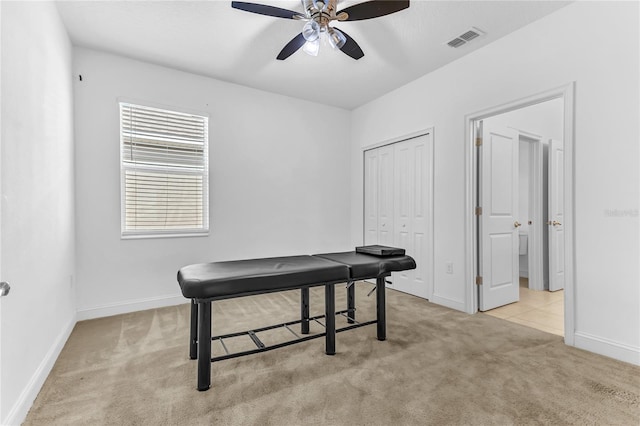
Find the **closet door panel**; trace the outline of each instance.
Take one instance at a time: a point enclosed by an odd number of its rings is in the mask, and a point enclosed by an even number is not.
[[[379,158],[378,165],[379,169],[378,180],[378,244],[392,246],[394,242],[394,168],[394,153],[393,146],[385,146],[377,149]]]
[[[428,189],[431,185],[428,167],[428,150],[429,136],[425,135],[411,140],[413,168],[412,169],[413,173],[411,185],[412,189],[412,213],[411,218],[412,246],[411,248],[414,258],[419,260],[413,274],[412,290],[411,293],[425,298],[429,297],[428,285],[426,276],[427,274],[425,261],[428,257],[428,246],[429,242],[426,236],[428,231],[428,223],[430,215],[428,201],[429,196]]]
[[[364,230],[364,244],[369,245],[378,244],[378,154],[378,150],[365,151],[364,176]]]
[[[414,243],[412,229],[413,203],[413,182],[414,178],[413,153],[413,148],[410,140],[394,144],[394,166],[395,170],[394,193],[394,201],[395,246],[406,249],[407,254],[413,256],[413,249]],[[393,280],[395,288],[404,292],[413,293],[414,270],[410,270],[394,274]]]

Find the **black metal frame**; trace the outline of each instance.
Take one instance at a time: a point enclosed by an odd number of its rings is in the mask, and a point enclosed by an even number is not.
[[[358,323],[355,318],[355,281],[349,281],[347,285],[347,309],[335,312],[335,283],[325,283],[325,315],[309,317],[309,286],[300,287],[301,291],[301,319],[251,330],[216,336],[211,335],[212,303],[215,299],[200,300],[192,298],[191,307],[190,344],[190,358],[198,360],[198,368],[197,388],[200,392],[210,389],[211,363],[217,361],[268,351],[325,336],[325,353],[333,356],[336,352],[336,333],[377,323],[377,339],[381,341],[386,340],[386,321],[385,278],[391,274],[386,274],[376,277],[376,320]],[[287,328],[297,338],[288,341],[268,346],[261,342],[256,333],[281,327]],[[224,343],[224,339],[244,335],[248,335],[256,345],[256,349],[249,350],[233,353],[229,353]],[[213,357],[211,355],[211,343],[214,339],[221,342],[226,354]],[[325,332],[312,335],[308,335],[310,321],[316,321],[325,327]],[[335,315],[343,315],[347,317],[347,322],[352,325],[336,329],[335,320]],[[289,326],[300,323],[302,337],[298,336]],[[325,324],[318,322],[321,318],[325,318]],[[375,277],[363,277],[363,279]]]

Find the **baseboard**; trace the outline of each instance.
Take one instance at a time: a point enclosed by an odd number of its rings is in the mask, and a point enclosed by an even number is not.
[[[438,296],[434,294],[429,300],[431,302],[435,304],[441,305],[459,311],[466,312],[464,302],[457,301],[444,297]]]
[[[76,318],[74,315],[69,322],[56,339],[20,395],[14,406],[12,407],[7,416],[1,424],[4,425],[20,425],[25,419],[31,407],[66,343],[76,323]]]
[[[79,310],[77,314],[77,320],[80,321],[128,313],[145,310],[178,305],[188,303],[189,300],[180,295],[167,295],[149,298],[126,301]]]
[[[575,337],[574,343],[575,347],[629,363],[640,366],[640,348],[634,347],[609,340],[582,332],[575,332],[574,339]]]
[[[25,419],[33,403],[60,354],[72,331],[77,321],[102,317],[162,307],[189,303],[182,295],[170,295],[111,304],[78,311],[62,331],[47,353],[4,420],[0,418],[0,424],[4,426],[20,425]]]

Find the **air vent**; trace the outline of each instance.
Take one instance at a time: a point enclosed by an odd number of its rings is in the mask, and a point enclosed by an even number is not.
[[[470,30],[465,33],[461,35],[460,34],[460,38],[468,42],[469,41],[481,35],[479,33],[472,30]]]
[[[447,43],[449,46],[456,48],[466,43],[463,39],[459,38],[455,38]]]
[[[454,38],[447,43],[450,47],[457,48],[478,37],[485,34],[482,31],[476,28],[472,27],[460,35]]]

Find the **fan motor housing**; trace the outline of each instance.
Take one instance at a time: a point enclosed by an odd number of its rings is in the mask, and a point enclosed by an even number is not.
[[[303,0],[303,4],[305,8],[306,12],[310,19],[315,21],[324,29],[328,25],[331,20],[336,19],[336,10],[337,0],[329,0],[325,3],[322,3],[327,6],[321,10],[316,7],[313,0]]]

